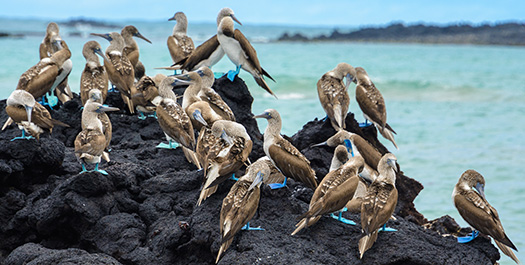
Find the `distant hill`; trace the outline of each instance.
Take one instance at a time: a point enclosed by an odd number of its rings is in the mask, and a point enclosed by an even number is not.
[[[365,27],[355,31],[343,33],[336,29],[328,36],[324,35],[309,38],[300,34],[295,34],[291,35],[286,33],[279,37],[277,41],[341,41],[364,42],[383,42],[406,43],[433,43],[466,44],[501,45],[525,45],[525,24],[517,23],[504,23],[492,25],[487,24],[476,26],[465,24],[438,26],[419,24],[407,26],[401,23],[394,23],[384,27]]]

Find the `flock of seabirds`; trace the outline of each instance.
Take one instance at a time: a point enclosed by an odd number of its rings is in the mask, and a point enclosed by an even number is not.
[[[321,77],[317,84],[319,99],[332,125],[337,133],[321,145],[336,146],[329,173],[319,182],[306,157],[280,134],[281,118],[277,110],[269,109],[253,117],[267,119],[268,125],[264,133],[264,150],[265,156],[252,163],[248,159],[253,144],[244,126],[236,122],[232,110],[212,88],[215,78],[210,68],[226,55],[237,67],[226,75],[232,81],[242,68],[253,76],[258,85],[274,96],[263,76],[273,79],[261,66],[255,50],[246,37],[234,25],[234,21],[241,25],[230,8],[222,8],[217,17],[217,34],[195,48],[192,39],[186,35],[188,22],[183,12],[177,12],[170,20],[176,20],[172,36],[168,36],[167,45],[174,64],[163,69],[181,70],[181,74],[168,76],[161,74],[151,77],[145,75],[145,68],[139,59],[139,48],[133,37],[137,37],[149,42],[134,26],[125,26],[120,33],[92,34],[104,38],[110,43],[104,54],[98,41],[87,41],[82,51],[86,64],[81,77],[80,94],[83,106],[81,131],[74,142],[75,154],[82,165],[82,173],[87,171],[86,166],[96,165],[93,171],[108,174],[98,166],[102,159],[109,161],[108,153],[112,131],[111,122],[106,112],[120,110],[103,104],[108,92],[108,79],[119,92],[130,113],[140,112],[139,118],[145,119],[144,113],[155,116],[168,141],[157,147],[173,149],[180,145],[188,161],[204,171],[204,179],[197,206],[217,190],[217,185],[226,180],[244,165],[248,165],[245,173],[233,186],[223,202],[220,217],[221,246],[216,258],[218,262],[233,240],[234,235],[242,229],[251,230],[262,229],[249,227],[249,221],[255,214],[260,197],[262,183],[268,183],[272,189],[285,187],[288,176],[314,190],[308,211],[301,216],[292,235],[316,223],[322,215],[331,213],[333,217],[347,224],[356,224],[340,215],[345,210],[361,214],[362,237],[358,243],[360,258],[372,247],[380,231],[396,231],[385,226],[395,210],[398,196],[395,181],[398,168],[396,157],[391,153],[381,155],[373,146],[360,136],[345,130],[345,120],[349,107],[348,87],[352,83],[356,84],[356,100],[365,117],[380,133],[397,147],[393,136],[395,132],[386,121],[385,101],[363,68],[341,63]],[[40,47],[40,61],[21,75],[18,85],[7,100],[6,111],[9,117],[1,130],[15,122],[22,131],[22,136],[14,139],[38,139],[45,129],[51,132],[55,125],[69,126],[52,118],[45,105],[53,106],[58,100],[65,102],[73,98],[67,79],[72,67],[70,50],[59,34],[57,23],[50,23]],[[463,218],[475,229],[471,235],[457,239],[461,243],[467,243],[478,235],[478,231],[493,238],[502,252],[520,264],[512,249],[517,250],[505,233],[496,210],[487,201],[484,194],[485,181],[482,175],[473,170],[467,170],[461,176],[452,193],[454,204]],[[182,97],[182,105],[178,105],[173,86],[187,86]],[[47,102],[37,103],[37,98],[47,98]],[[102,65],[97,55],[104,61]]]

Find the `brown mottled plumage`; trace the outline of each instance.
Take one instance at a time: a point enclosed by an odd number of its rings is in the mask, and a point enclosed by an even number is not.
[[[265,162],[259,161],[261,162],[256,162],[247,168],[245,175],[240,178],[232,187],[230,191],[223,201],[221,209],[220,220],[221,245],[216,260],[216,264],[220,259],[221,255],[226,251],[233,241],[233,238],[250,219],[252,219],[258,207],[260,196],[260,188],[263,178],[271,173]]]
[[[281,127],[281,119],[279,113],[273,109],[268,109],[263,113],[253,117],[256,118],[265,118],[268,122],[264,135],[264,144],[263,148],[266,155],[270,158],[273,163],[284,175],[302,183],[314,190],[317,188],[317,181],[314,170],[310,167],[310,161],[294,146],[280,135]]]
[[[362,111],[365,118],[373,123],[377,128],[381,135],[392,142],[397,149],[398,147],[395,142],[393,134],[397,134],[396,133],[387,122],[387,115],[385,102],[383,96],[370,79],[366,71],[362,67],[357,67],[356,70],[357,83],[356,90],[356,101],[358,102],[359,106]]]
[[[462,217],[466,221],[475,229],[486,235],[491,236],[503,253],[513,259],[516,263],[520,264],[520,262],[511,249],[517,250],[516,246],[513,244],[506,234],[499,218],[499,216],[495,208],[491,206],[485,197],[484,191],[485,183],[483,176],[474,170],[468,170],[463,173],[455,186],[452,196],[455,206]],[[473,188],[477,190],[478,192],[474,191]]]
[[[350,65],[346,63],[341,63],[336,66],[336,68],[324,74],[317,83],[317,88],[319,99],[323,108],[328,116],[334,129],[339,130],[345,128],[345,121],[348,111],[350,100],[347,89],[349,84],[355,80],[356,73],[354,68]],[[346,77],[347,84],[345,85],[342,80]]]
[[[172,35],[168,37],[167,42],[168,49],[170,53],[172,60],[176,64],[187,58],[191,55],[195,48],[193,41],[191,37],[187,36],[187,30],[188,22],[186,16],[183,12],[176,12],[168,21],[174,20],[177,22],[173,29]]]
[[[296,230],[291,234],[294,235],[304,228],[315,224],[320,218],[324,214],[335,212],[343,209],[345,205],[353,196],[359,180],[358,174],[362,169],[364,165],[364,161],[362,157],[355,157],[348,159],[347,151],[345,146],[339,145],[334,153],[334,158],[332,164],[341,165],[328,173],[323,179],[315,191],[311,199],[308,211],[300,217],[303,219],[296,225]],[[347,161],[345,162],[345,157]]]
[[[121,36],[124,38],[125,46],[123,50],[123,54],[128,58],[131,64],[134,68],[134,75],[137,80],[144,76],[145,72],[143,64],[139,60],[139,56],[140,56],[138,44],[136,42],[132,37],[137,37],[142,39],[151,44],[151,41],[144,37],[138,30],[135,26],[129,25],[124,27],[121,31]]]
[[[47,130],[51,133],[54,126],[57,125],[66,127],[70,126],[52,118],[48,110],[37,102],[36,102],[34,98],[29,92],[22,90],[14,90],[7,100],[6,112],[10,119],[18,124],[20,128],[36,138],[39,139],[41,133]],[[9,122],[9,119],[4,126],[3,130]]]
[[[390,153],[386,153],[381,159],[378,165],[378,169],[380,174],[368,189],[366,195],[363,200],[361,208],[361,221],[363,236],[359,241],[358,245],[360,254],[360,258],[362,258],[365,252],[372,247],[377,238],[379,228],[383,226],[389,219],[392,215],[397,204],[398,193],[395,185],[396,173],[397,169],[396,162],[396,157]]]
[[[86,60],[86,64],[81,76],[80,85],[80,94],[83,106],[89,98],[89,94],[92,89],[98,89],[101,94],[101,104],[104,102],[107,96],[108,88],[108,76],[106,71],[104,67],[100,62],[97,56],[97,54],[101,56],[104,60],[105,58],[104,54],[101,50],[101,47],[99,43],[95,41],[88,41],[83,48],[82,54]]]

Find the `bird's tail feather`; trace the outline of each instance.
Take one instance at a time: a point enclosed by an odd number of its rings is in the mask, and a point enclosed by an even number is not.
[[[359,241],[358,246],[360,254],[360,259],[361,259],[366,251],[372,247],[376,240],[377,239],[378,231],[375,231],[370,234],[363,236]]]
[[[185,156],[188,161],[188,162],[192,163],[197,166],[198,169],[200,169],[202,168],[198,158],[195,152],[190,149],[186,148],[187,147],[182,147],[183,152]]]
[[[276,98],[278,98],[277,97],[269,87],[263,78],[259,76],[260,77],[255,77],[254,75],[254,78],[258,85],[264,89]]]
[[[496,240],[494,240],[494,241],[502,252],[513,260],[518,264],[522,264],[520,262],[511,248],[500,242]]]

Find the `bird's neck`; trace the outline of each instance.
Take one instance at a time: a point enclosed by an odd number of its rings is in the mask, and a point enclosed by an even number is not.
[[[228,30],[232,32],[234,31],[234,23],[232,18],[230,17],[223,17],[218,24],[218,31],[219,33],[223,33],[223,31]]]
[[[180,34],[186,34],[187,32],[187,21],[181,20],[177,20],[177,22],[175,26],[173,28],[173,35]]]
[[[276,137],[280,136],[281,129],[282,125],[281,120],[277,118],[270,118],[272,119],[268,119],[268,125],[266,129],[265,130],[265,135],[264,133],[265,138],[268,137]]]

